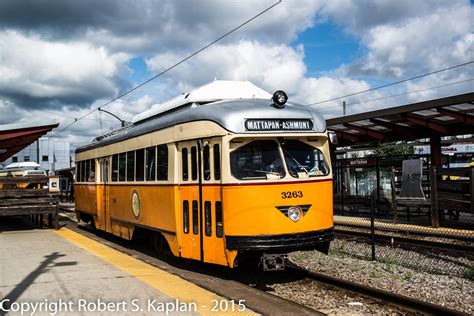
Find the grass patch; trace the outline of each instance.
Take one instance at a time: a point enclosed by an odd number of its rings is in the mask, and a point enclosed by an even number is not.
[[[471,267],[467,269],[464,273],[464,277],[467,279],[472,280],[474,280],[474,266],[471,266]]]
[[[404,274],[404,280],[409,281],[412,279],[413,275],[410,271],[406,271]]]

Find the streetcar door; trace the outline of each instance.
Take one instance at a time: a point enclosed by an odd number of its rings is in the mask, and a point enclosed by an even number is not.
[[[178,181],[179,185],[178,188],[179,204],[177,208],[179,216],[179,221],[178,228],[180,239],[180,256],[186,258],[198,260],[202,260],[202,239],[200,203],[199,189],[198,166],[199,165],[198,156],[199,149],[197,141],[191,141],[187,142],[182,142],[178,143],[178,164],[179,168]]]
[[[106,231],[110,231],[110,223],[108,217],[108,185],[107,187],[109,172],[109,163],[107,158],[99,159],[99,174],[97,179],[98,183],[97,188],[97,205],[98,223],[95,224],[101,229]]]
[[[221,147],[220,138],[213,138],[194,141],[184,142],[178,144],[179,175],[180,227],[181,225],[180,252],[182,257],[190,258],[207,262],[227,265],[223,237],[223,221],[221,191]]]
[[[200,197],[202,217],[202,223],[203,253],[204,261],[218,264],[227,265],[223,235],[223,213],[221,191],[221,138],[209,138],[198,141],[198,147],[200,151]]]

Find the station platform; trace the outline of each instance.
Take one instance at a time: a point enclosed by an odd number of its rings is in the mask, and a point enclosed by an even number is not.
[[[217,312],[212,310],[213,302],[220,302],[226,299],[183,279],[84,236],[66,228],[56,230],[29,228],[13,228],[11,223],[0,223],[0,315],[52,315],[87,315],[91,314],[110,315],[195,315],[224,314],[249,315],[256,314],[247,309],[243,312]]]

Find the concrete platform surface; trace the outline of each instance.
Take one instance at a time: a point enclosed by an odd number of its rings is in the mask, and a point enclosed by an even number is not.
[[[219,302],[226,299],[173,275],[65,228],[58,231],[42,229],[14,230],[3,230],[0,223],[0,315],[88,315],[93,314],[110,315],[211,314],[222,314],[211,310],[215,301]],[[237,310],[232,312],[240,315],[253,313],[247,309],[242,313]]]

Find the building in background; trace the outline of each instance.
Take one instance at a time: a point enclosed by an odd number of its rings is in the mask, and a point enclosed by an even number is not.
[[[459,144],[452,144],[448,146],[442,146],[441,150],[443,157],[443,166],[454,168],[459,167],[466,167],[471,165],[474,161],[474,143],[463,143]],[[430,146],[414,146],[414,150],[415,154],[430,154]]]
[[[72,162],[72,158],[70,155],[70,143],[62,139],[45,137],[40,137],[38,141],[33,143],[0,164],[0,167],[5,167],[11,163],[18,162],[31,161],[39,163],[42,169],[46,170],[49,174],[53,174],[55,170],[63,169],[71,167]]]

